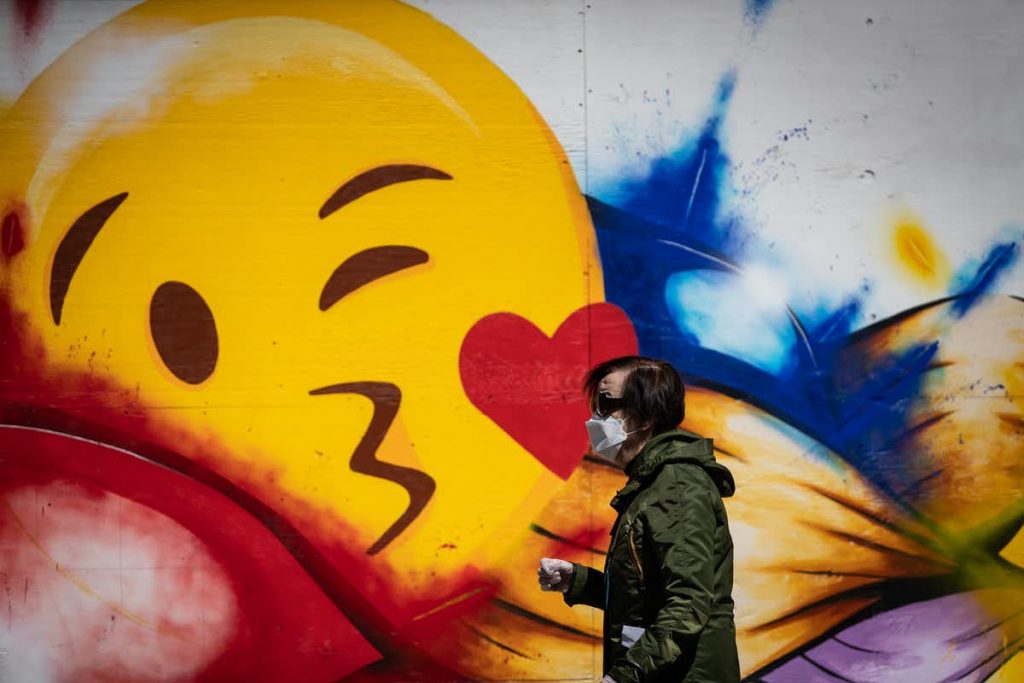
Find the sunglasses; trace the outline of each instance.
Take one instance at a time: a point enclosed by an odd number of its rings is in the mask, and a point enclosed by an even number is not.
[[[605,417],[624,407],[626,405],[623,399],[619,398],[614,398],[606,393],[599,393],[595,398],[593,408],[598,415]]]

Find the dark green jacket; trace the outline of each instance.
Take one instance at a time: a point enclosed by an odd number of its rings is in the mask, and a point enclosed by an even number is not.
[[[630,479],[610,503],[620,513],[614,525],[604,572],[576,564],[573,582],[564,597],[568,605],[583,604],[604,609],[604,671],[620,683],[704,682],[727,683],[739,680],[732,597],[733,567],[733,546],[722,496],[731,496],[736,486],[729,471],[714,459],[712,441],[679,428],[653,437],[626,469]]]

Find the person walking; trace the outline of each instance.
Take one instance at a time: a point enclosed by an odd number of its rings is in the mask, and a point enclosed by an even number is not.
[[[541,558],[538,573],[541,590],[562,592],[566,605],[584,604],[604,610],[604,683],[732,682],[740,680],[732,594],[733,546],[722,498],[733,495],[736,486],[729,470],[714,459],[712,440],[679,428],[685,414],[684,385],[678,372],[666,361],[632,355],[607,361],[590,370],[583,383],[593,414],[586,424],[593,452],[624,468],[629,480],[610,502],[617,514],[603,571],[556,558]]]

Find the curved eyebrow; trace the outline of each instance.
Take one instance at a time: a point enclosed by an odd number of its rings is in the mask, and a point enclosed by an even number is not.
[[[427,262],[430,256],[424,251],[410,246],[381,246],[367,249],[357,253],[345,260],[331,275],[322,290],[319,303],[320,310],[325,311],[343,297],[362,286],[387,275]]]
[[[50,301],[51,311],[55,324],[60,324],[64,300],[72,279],[86,252],[101,229],[112,214],[127,197],[128,193],[124,192],[104,200],[81,215],[74,223],[59,243],[52,265],[50,284]]]
[[[427,166],[408,164],[396,164],[380,166],[364,172],[347,181],[326,200],[319,211],[319,218],[325,218],[344,206],[364,195],[387,186],[398,183],[424,179],[451,180],[452,176],[440,170]]]

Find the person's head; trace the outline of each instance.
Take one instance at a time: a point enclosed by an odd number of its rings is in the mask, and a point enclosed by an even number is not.
[[[629,435],[615,459],[623,465],[629,462],[649,439],[658,434],[676,428],[683,420],[685,413],[685,391],[681,377],[674,367],[665,361],[639,356],[625,356],[603,362],[589,371],[584,382],[584,392],[593,411],[601,417],[613,416],[621,420]]]

